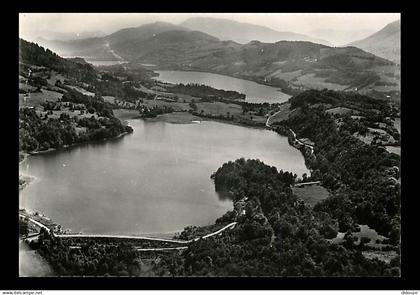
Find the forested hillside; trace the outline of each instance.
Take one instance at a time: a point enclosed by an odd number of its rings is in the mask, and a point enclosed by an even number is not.
[[[307,158],[307,163],[313,171],[314,177],[322,181],[323,185],[330,189],[334,192],[332,196],[315,206],[315,210],[327,212],[339,222],[340,231],[346,231],[350,229],[356,224],[367,224],[382,234],[389,237],[392,245],[398,245],[400,237],[400,216],[401,186],[399,182],[400,156],[390,153],[382,146],[379,140],[368,145],[357,137],[359,133],[364,134],[375,128],[380,127],[388,132],[398,141],[400,137],[399,133],[394,128],[389,118],[395,116],[395,110],[386,103],[365,96],[327,91],[316,91],[312,90],[291,98],[291,106],[298,109],[289,119],[279,123],[279,132],[285,127],[291,128],[301,138],[310,138],[314,143],[314,156]],[[338,106],[347,107],[348,113],[339,115],[326,112]],[[352,116],[354,112],[358,112],[358,116]]]
[[[118,119],[114,117],[112,107],[104,101],[100,94],[91,96],[83,94],[77,84],[96,92],[96,86],[100,81],[97,71],[89,64],[82,60],[74,59],[70,60],[62,58],[49,50],[21,39],[19,48],[20,74],[20,94],[22,99],[19,111],[19,152],[37,152],[55,149],[79,143],[115,137],[123,133],[134,131],[128,126],[124,126]]]

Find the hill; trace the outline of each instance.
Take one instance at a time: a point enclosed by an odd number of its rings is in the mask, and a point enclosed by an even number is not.
[[[357,47],[381,57],[388,59],[397,63],[398,65],[400,62],[400,19],[385,26],[384,28],[377,32],[364,39],[350,43],[349,45]]]
[[[61,42],[62,50],[74,56],[88,56],[87,60],[124,60],[140,64],[154,64],[158,69],[189,70],[218,73],[251,80],[278,87],[291,94],[310,88],[323,89],[344,90],[348,89],[362,91],[386,99],[399,99],[400,86],[399,81],[399,68],[389,61],[355,47],[348,47],[338,48],[305,41],[282,41],[271,43],[252,41],[246,44],[241,44],[234,41],[224,41],[206,33],[185,28],[167,23],[156,22],[135,28],[124,29],[102,38],[92,38],[70,42]]]
[[[36,44],[20,39],[19,54],[19,153],[28,153],[46,151],[84,142],[111,138],[132,131],[131,127],[125,126],[114,116],[112,108],[99,94],[104,90],[100,87],[102,82],[101,75],[93,67],[82,59],[64,59],[55,53]],[[110,84],[107,80],[103,82]]]
[[[292,41],[307,41],[327,45],[331,45],[330,43],[324,40],[305,35],[292,32],[280,32],[267,27],[248,23],[237,22],[237,21],[219,18],[203,17],[194,17],[186,20],[179,25],[194,30],[200,31],[216,37],[222,40],[231,40],[243,44],[248,43],[254,40],[259,40],[257,41],[272,43],[283,40]]]
[[[47,47],[63,56],[80,56],[92,60],[115,60],[116,58],[112,50],[114,46],[119,48],[124,47],[124,44],[132,42],[140,42],[153,36],[160,33],[171,30],[187,30],[179,26],[163,22],[154,22],[156,23],[147,24],[137,27],[122,29],[107,36],[73,40],[41,40],[41,44]]]
[[[391,62],[355,47],[336,48],[304,41],[282,41],[274,43],[265,43],[254,41],[243,45],[230,41],[221,41],[206,34],[193,31],[169,31],[135,44],[128,44],[123,48],[115,48],[124,58],[141,63],[155,64],[159,69],[202,71],[228,75],[280,87],[290,92],[313,88],[321,89],[326,88],[338,90],[355,89],[359,90],[370,87],[376,88],[378,82],[386,90],[385,86],[393,86],[398,92],[399,88],[398,80],[394,74],[395,68]]]
[[[19,60],[21,64],[26,64],[44,67],[78,79],[91,81],[96,77],[96,73],[93,67],[82,59],[65,59],[59,56],[55,53],[36,44],[20,39],[19,54]]]
[[[224,45],[216,38],[201,32],[195,31],[175,30],[171,30],[152,35],[148,38],[134,38],[130,40],[112,44],[113,49],[126,59],[128,60],[145,59],[157,61],[161,64],[172,61],[177,62],[181,62],[185,57],[199,53],[201,57],[205,51],[217,47],[221,47]]]
[[[371,30],[350,30],[328,29],[318,29],[314,30],[308,32],[307,34],[311,36],[325,40],[336,46],[343,46],[353,41],[363,39],[375,32]]]

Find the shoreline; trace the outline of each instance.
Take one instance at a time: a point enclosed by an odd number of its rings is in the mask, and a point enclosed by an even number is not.
[[[18,163],[20,164],[24,162],[29,156],[33,156],[50,153],[53,152],[60,151],[79,146],[86,144],[99,143],[106,141],[113,140],[120,138],[128,134],[130,134],[130,132],[122,132],[122,133],[114,137],[109,138],[105,138],[101,140],[88,141],[84,142],[76,143],[69,145],[63,145],[62,147],[56,148],[50,148],[46,150],[37,151],[29,152],[25,153],[26,157]]]
[[[250,125],[234,121],[219,119],[202,117],[196,116],[188,112],[173,112],[176,113],[182,113],[180,118],[185,121],[179,122],[174,122],[163,116],[167,115],[169,114],[161,114],[154,118],[131,118],[127,120],[136,120],[140,119],[146,122],[163,122],[171,124],[196,124],[193,119],[198,118],[200,122],[205,121],[212,121],[224,124],[236,125],[241,127],[272,131],[281,136],[287,137],[287,136],[280,134],[274,130],[271,126],[262,125],[260,126]],[[97,141],[91,141],[64,146],[60,148],[56,149],[52,148],[44,151],[40,151],[29,153],[23,153],[24,158],[18,163],[21,164],[25,162],[30,155],[39,155],[46,154],[50,152],[58,151],[67,149],[76,146],[84,144],[89,144],[97,142],[101,142],[120,138],[130,133],[131,132],[124,132],[113,138],[109,138]],[[151,236],[158,237],[170,237],[173,235],[180,234],[185,229],[179,229],[173,231],[158,233],[157,232],[151,233],[147,233]],[[19,192],[30,185],[33,181],[37,179],[35,176],[20,173],[19,180],[21,175],[28,178],[29,181],[20,186]],[[298,148],[289,142],[289,145],[301,151],[304,158],[305,159],[305,154]],[[186,121],[182,116],[189,117],[190,120]],[[29,212],[30,212],[28,208],[23,207],[19,207]],[[304,165],[310,170],[306,164],[306,160]],[[43,216],[46,215],[39,213]],[[134,238],[137,235],[133,235]],[[214,223],[210,225],[214,225]]]
[[[235,75],[224,73],[219,72],[210,70],[210,69],[205,71],[201,69],[193,69],[183,68],[179,69],[167,68],[163,67],[163,70],[162,68],[158,68],[160,66],[155,66],[158,67],[155,69],[151,69],[155,72],[160,71],[179,71],[190,72],[207,73],[220,75],[229,77],[248,81],[256,83],[256,84],[275,88],[280,92],[291,97],[296,94],[287,89],[283,89],[282,87],[278,86],[262,81],[257,80],[250,77],[235,76]],[[157,81],[160,75],[156,76],[153,76],[154,80],[155,78]],[[166,83],[170,83],[169,82],[160,81]],[[177,84],[175,83],[171,83],[169,84]]]
[[[102,141],[91,141],[79,143],[77,143],[70,145],[66,145],[62,147],[56,149],[52,148],[49,149],[44,151],[26,152],[22,152],[23,157],[24,158],[19,161],[18,165],[20,166],[22,164],[31,156],[33,156],[45,154],[52,152],[60,151],[64,150],[84,144],[88,144],[101,142],[110,140],[114,140],[122,137],[130,133],[131,132],[124,132],[115,137],[103,139]],[[19,195],[21,191],[22,191],[32,183],[38,179],[37,177],[29,174],[23,173],[20,171],[20,167],[19,167]],[[29,208],[21,207],[19,201],[19,209],[23,209],[29,212]],[[23,183],[21,184],[20,182],[22,179]]]
[[[232,125],[255,129],[260,129],[273,130],[270,128],[268,128],[264,125],[252,125],[235,121],[198,116],[185,111],[186,112],[177,112],[162,114],[152,118],[141,118],[143,117],[129,119],[131,120],[140,119],[147,122],[163,122],[171,124],[195,124],[199,123],[193,121],[197,121],[204,122],[202,121],[215,122],[222,123]],[[185,116],[185,117],[189,116],[197,120],[185,120],[185,118],[173,118],[171,114],[181,114]]]

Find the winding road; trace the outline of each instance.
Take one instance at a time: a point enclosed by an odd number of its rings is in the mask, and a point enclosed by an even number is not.
[[[289,127],[290,132],[292,133],[294,138],[299,144],[304,145],[304,146],[309,148],[311,152],[312,155],[314,150],[313,146],[306,144],[299,140],[296,136],[295,132],[291,129]],[[266,123],[265,122],[266,127],[271,128],[271,125],[269,123],[270,119],[279,113],[283,111],[281,110],[268,117]]]
[[[271,125],[269,124],[269,120],[276,115],[282,111],[281,109],[280,111],[279,111],[268,117],[265,125],[267,126],[265,127],[271,128]]]
[[[312,155],[313,153],[313,148],[314,150],[313,146],[306,144],[302,142],[297,138],[296,134],[293,130],[289,128],[289,129],[292,133],[295,140],[300,144],[305,146],[306,147],[310,148],[311,152]]]

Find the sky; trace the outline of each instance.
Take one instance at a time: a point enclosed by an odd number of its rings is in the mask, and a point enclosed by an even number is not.
[[[21,37],[27,38],[36,34],[40,35],[44,31],[50,31],[68,33],[80,33],[86,31],[99,31],[109,34],[123,28],[140,26],[140,25],[157,21],[163,21],[178,24],[191,17],[202,16],[225,18],[243,22],[266,26],[279,31],[290,31],[298,33],[307,33],[313,30],[324,29],[330,29],[352,31],[363,30],[376,31],[381,29],[387,24],[400,18],[400,14],[396,13],[223,13],[105,13],[21,13],[19,16],[19,28]]]

